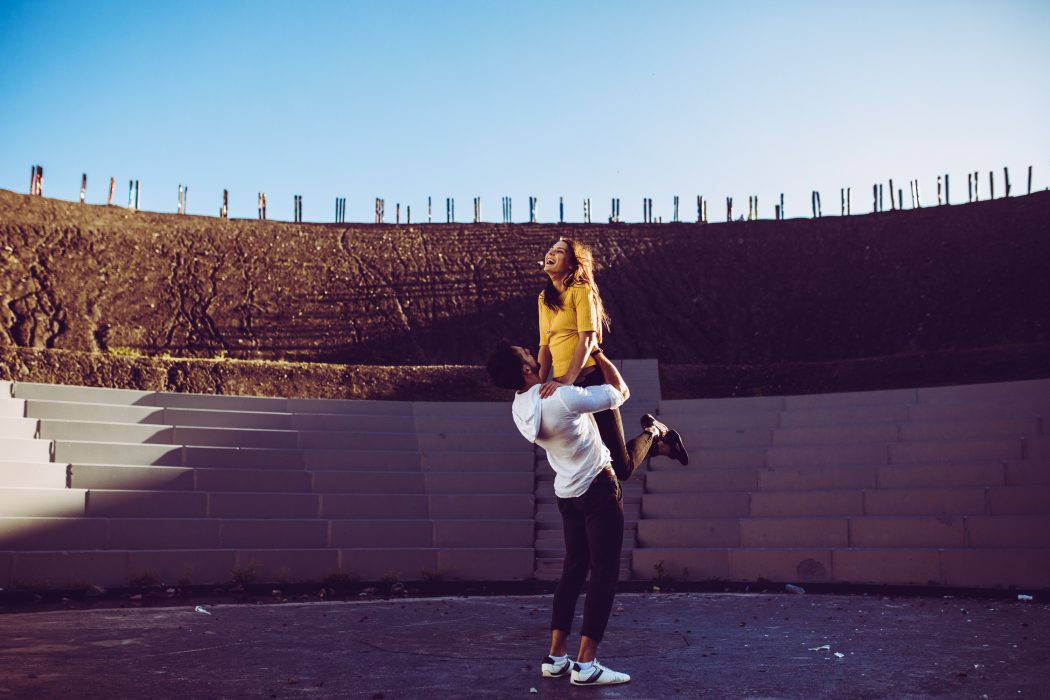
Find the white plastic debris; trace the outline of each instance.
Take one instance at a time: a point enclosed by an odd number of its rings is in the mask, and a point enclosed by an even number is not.
[[[1024,601],[1026,602],[1035,600],[1033,599],[1035,598],[1031,595],[1025,594],[1019,594],[1017,597],[1019,601]]]
[[[835,656],[838,658],[844,658],[845,654],[840,652],[835,652],[834,655]]]
[[[208,615],[211,615],[212,613],[202,606],[200,605],[199,605],[195,607],[195,612]]]
[[[785,590],[790,593],[802,595],[806,593],[805,589],[800,586],[793,584],[785,584]]]
[[[830,651],[830,645],[826,644],[815,648],[809,648],[809,650],[814,651]]]
[[[534,687],[532,687],[529,689],[529,693],[532,694],[538,694],[538,689]]]

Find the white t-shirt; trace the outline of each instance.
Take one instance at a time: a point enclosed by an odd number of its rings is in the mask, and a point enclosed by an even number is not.
[[[585,493],[596,475],[611,462],[610,452],[603,443],[592,414],[623,405],[623,395],[609,384],[584,387],[573,386],[560,387],[547,399],[539,399],[539,384],[515,396],[512,411],[517,426],[523,435],[546,450],[548,461],[556,473],[554,485],[555,494],[563,499],[577,497]]]

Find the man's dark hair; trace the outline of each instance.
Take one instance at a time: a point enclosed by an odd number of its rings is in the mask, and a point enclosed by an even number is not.
[[[495,385],[500,388],[518,390],[524,388],[525,382],[521,369],[523,365],[522,358],[518,351],[507,340],[503,340],[498,343],[496,348],[489,358],[487,365],[487,370]]]

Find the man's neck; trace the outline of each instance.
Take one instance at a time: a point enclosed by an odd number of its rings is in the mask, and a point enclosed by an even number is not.
[[[527,378],[525,384],[522,389],[517,391],[518,394],[522,394],[527,392],[534,386],[538,385],[543,383],[536,379]]]

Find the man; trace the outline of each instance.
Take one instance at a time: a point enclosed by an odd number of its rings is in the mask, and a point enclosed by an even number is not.
[[[562,576],[554,593],[550,652],[540,668],[544,678],[569,676],[573,685],[605,685],[629,682],[631,676],[607,668],[598,662],[596,653],[607,626],[618,578],[624,528],[624,519],[621,488],[612,468],[610,452],[603,444],[591,413],[620,407],[629,398],[629,389],[614,365],[597,349],[593,355],[607,383],[591,387],[561,386],[548,399],[540,399],[539,364],[525,348],[502,343],[490,357],[487,368],[496,386],[516,390],[512,408],[514,421],[525,438],[543,447],[556,474],[554,486],[563,523],[566,551]],[[642,418],[643,432],[627,444],[630,454],[671,454],[670,443],[682,448],[680,436],[648,414]],[[566,645],[578,599],[589,570],[590,582],[585,602],[579,650],[575,664],[567,658]]]

